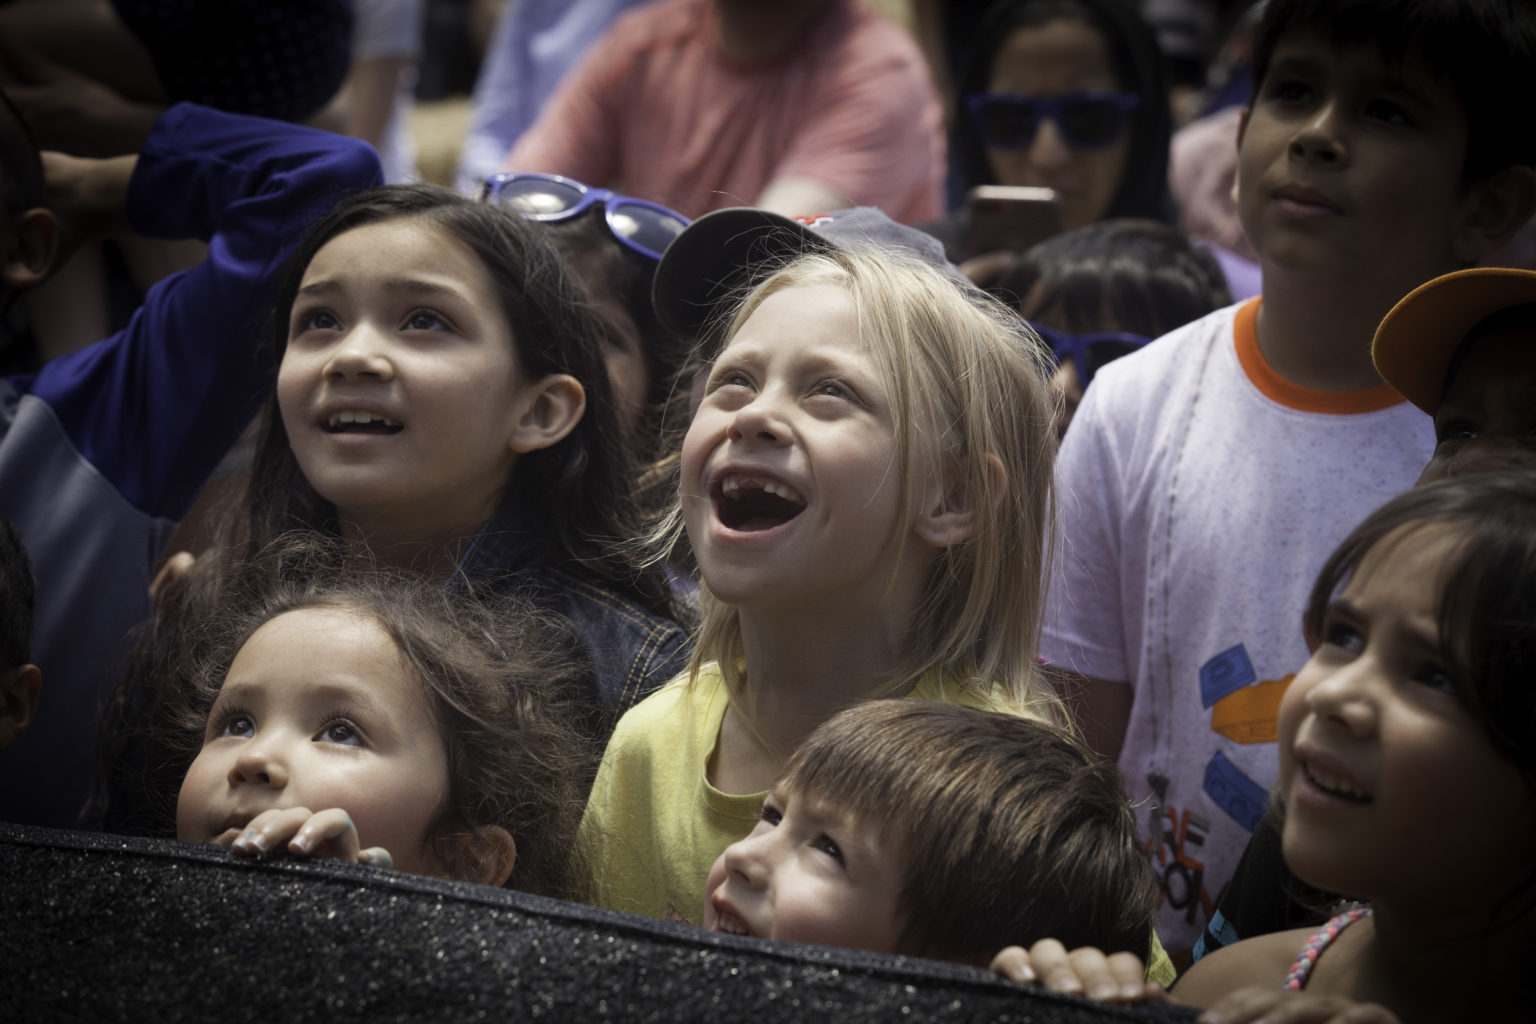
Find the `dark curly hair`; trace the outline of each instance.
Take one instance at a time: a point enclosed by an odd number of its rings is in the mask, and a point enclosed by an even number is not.
[[[598,751],[577,733],[565,694],[573,670],[550,643],[555,628],[524,602],[509,598],[473,598],[431,582],[416,574],[363,564],[333,543],[317,543],[312,533],[279,537],[249,560],[212,556],[190,584],[201,607],[214,609],[194,624],[172,633],[155,666],[161,678],[175,682],[157,697],[166,703],[166,714],[157,718],[162,750],[170,752],[183,773],[200,749],[207,719],[235,656],[259,627],[286,612],[309,608],[344,609],[376,621],[388,633],[426,697],[432,720],[422,726],[438,731],[448,755],[450,790],[427,835],[449,876],[470,879],[482,877],[470,846],[453,838],[491,824],[508,830],[517,847],[509,888],[575,900],[588,894],[588,876],[574,840]]]

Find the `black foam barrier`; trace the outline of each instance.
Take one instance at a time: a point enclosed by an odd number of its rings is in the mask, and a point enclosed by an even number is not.
[[[1035,1024],[1188,1021],[1194,1014],[1172,1006],[1113,1008],[1007,983],[978,968],[824,947],[769,943],[497,889],[330,861],[236,859],[228,848],[0,824],[0,1020],[310,1021],[367,1020],[727,1021],[731,1022],[1006,1021]]]

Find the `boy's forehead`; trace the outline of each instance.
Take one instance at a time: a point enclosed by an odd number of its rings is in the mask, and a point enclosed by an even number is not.
[[[1369,40],[1336,40],[1316,28],[1299,27],[1281,35],[1275,46],[1266,75],[1271,76],[1278,72],[1304,70],[1357,79],[1369,84],[1407,88],[1426,94],[1426,99],[1455,99],[1454,82],[1436,69],[1417,46],[1398,51],[1389,51]]]

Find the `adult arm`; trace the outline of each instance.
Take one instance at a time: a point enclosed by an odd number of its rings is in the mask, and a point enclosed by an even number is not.
[[[127,185],[125,206],[129,223],[141,235],[163,238],[201,238],[211,243],[207,261],[155,284],[122,333],[45,364],[27,390],[49,403],[76,447],[136,507],[153,515],[177,519],[269,390],[275,368],[257,354],[267,320],[270,280],[293,250],[307,225],[349,193],[380,182],[378,159],[364,142],[293,125],[178,103],[159,119],[137,158]],[[122,168],[104,160],[103,176]]]
[[[793,214],[815,213],[852,204],[879,206],[896,219],[913,224],[938,218],[943,212],[944,148],[942,110],[919,49],[905,31],[869,11],[851,14],[858,21],[848,43],[834,51],[823,79],[825,88],[812,109],[802,112],[795,138],[773,170],[757,205],[773,207],[782,191],[801,181],[815,183],[821,194],[798,200],[802,208],[781,210]]]
[[[813,214],[846,208],[857,204],[856,200],[832,188],[813,178],[800,175],[789,175],[779,177],[769,183],[754,204],[761,208],[790,217]]]
[[[502,170],[543,172],[563,175],[594,186],[604,186],[615,180],[619,170],[619,127],[615,102],[622,90],[632,87],[625,81],[629,66],[628,49],[610,32],[587,51],[553,93],[530,127],[517,139],[503,161]]]
[[[1109,763],[1117,763],[1125,738],[1133,702],[1133,690],[1128,683],[1097,678],[1062,669],[1051,669],[1050,676],[1058,691],[1066,701],[1070,712],[1084,742]]]

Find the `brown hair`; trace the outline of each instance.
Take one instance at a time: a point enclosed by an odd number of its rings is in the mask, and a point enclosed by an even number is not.
[[[985,963],[1003,947],[1054,937],[1070,948],[1087,945],[1147,957],[1159,892],[1154,873],[1140,847],[1135,819],[1119,788],[1116,770],[1099,762],[1063,730],[1026,718],[931,701],[885,700],[864,703],[839,714],[818,728],[792,757],[775,788],[828,805],[879,831],[883,840],[904,854],[906,864],[900,901],[904,922],[898,950],[955,961]]]
[[[375,620],[392,639],[404,664],[421,686],[437,729],[448,754],[450,787],[427,835],[449,876],[481,878],[478,865],[464,861],[473,845],[455,842],[455,837],[492,824],[507,829],[516,844],[516,859],[508,887],[561,898],[582,898],[588,889],[585,867],[573,857],[576,831],[597,752],[577,734],[562,693],[573,672],[553,655],[553,628],[524,602],[512,599],[471,598],[410,573],[359,565],[333,544],[316,545],[310,538],[290,536],[274,541],[248,562],[229,562],[202,587],[218,591],[213,614],[179,633],[157,667],[178,689],[160,697],[171,702],[164,739],[185,770],[201,746],[206,720],[237,652],[259,627],[283,613],[306,608],[341,608]]]
[[[311,228],[277,279],[271,333],[273,364],[280,363],[288,341],[290,311],[307,267],[320,249],[337,236],[366,225],[409,219],[428,223],[469,250],[490,274],[509,325],[520,369],[533,378],[564,372],[576,378],[586,393],[585,412],[569,435],[554,445],[521,456],[506,484],[506,493],[530,511],[532,523],[552,549],[657,614],[675,614],[665,575],[633,553],[644,548],[642,517],[630,497],[638,471],[618,420],[603,356],[604,325],[550,239],[548,231],[516,214],[428,184],[383,186],[349,196]],[[249,547],[252,551],[281,533],[300,527],[337,534],[336,509],[310,486],[293,455],[274,394],[262,412],[247,499]]]

